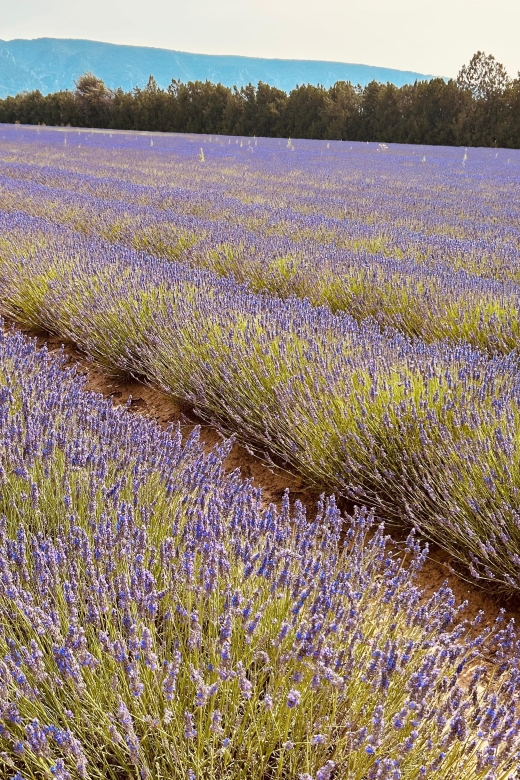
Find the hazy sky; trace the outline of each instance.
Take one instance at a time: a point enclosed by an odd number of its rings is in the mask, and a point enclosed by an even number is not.
[[[383,66],[454,77],[462,65],[479,49],[492,54],[505,65],[511,76],[516,76],[520,68],[520,0],[365,0],[199,0],[38,0],[0,0],[0,39],[48,37],[70,37],[166,48],[199,53],[232,54],[266,57],[330,60]]]

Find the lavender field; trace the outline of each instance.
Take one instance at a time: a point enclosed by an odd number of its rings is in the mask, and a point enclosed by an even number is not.
[[[264,459],[299,474],[306,485],[337,497],[321,501],[317,518],[307,518],[300,504],[265,507],[258,489],[222,468],[230,442],[205,455],[195,436],[183,443],[179,430],[164,430],[85,391],[80,379],[19,335],[4,335],[0,345],[0,615],[0,776],[10,778],[135,778],[357,780],[413,778],[516,779],[520,770],[518,644],[513,625],[479,629],[465,624],[447,587],[426,603],[415,581],[427,550],[415,537],[434,541],[456,561],[461,574],[499,594],[520,592],[520,376],[518,356],[520,260],[520,151],[102,132],[0,126],[0,312],[21,326],[42,329],[78,346],[108,372],[129,373],[165,391]],[[399,531],[411,532],[401,556],[392,551],[375,515]],[[358,505],[353,517],[340,516],[337,499]]]

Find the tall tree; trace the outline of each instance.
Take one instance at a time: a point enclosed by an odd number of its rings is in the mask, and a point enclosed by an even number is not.
[[[329,97],[332,103],[329,110],[329,121],[326,133],[326,138],[341,140],[351,139],[355,138],[358,131],[358,125],[360,98],[359,91],[349,82],[340,81],[335,83],[328,91]]]
[[[503,134],[504,124],[507,120],[507,109],[504,99],[504,94],[511,86],[511,81],[504,66],[495,60],[494,56],[478,51],[472,58],[469,64],[464,66],[459,73],[457,83],[460,89],[471,94],[473,98],[473,104],[462,114],[461,123],[464,129],[464,137],[471,145],[486,146],[498,145],[499,139]]]
[[[75,98],[85,118],[85,124],[90,124],[103,127],[108,120],[108,110],[112,95],[102,80],[90,72],[81,75],[75,83]]]
[[[477,51],[473,56],[468,65],[464,65],[460,71],[457,78],[457,84],[461,89],[470,91],[475,99],[489,99],[497,96],[504,92],[506,88],[510,86],[511,81],[504,66],[496,60],[493,55],[487,55],[481,51]]]
[[[318,139],[326,138],[326,129],[330,121],[330,113],[332,102],[327,90],[321,86],[316,87],[309,84],[296,87],[289,95],[284,111],[286,119],[284,130],[284,136]]]

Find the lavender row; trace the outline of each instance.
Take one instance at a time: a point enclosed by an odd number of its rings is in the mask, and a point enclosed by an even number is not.
[[[229,443],[205,457],[195,435],[184,445],[178,430],[162,431],[154,424],[83,390],[85,381],[19,335],[0,335],[0,620],[0,768],[3,777],[109,780],[154,778],[263,777],[315,780],[445,778],[513,778],[520,765],[518,642],[512,626],[496,625],[476,636],[476,627],[462,624],[450,590],[444,587],[426,602],[413,582],[426,553],[410,536],[404,562],[391,555],[384,532],[365,511],[343,521],[332,500],[321,504],[317,518],[308,522],[300,505],[262,508],[261,494],[235,473],[225,476],[223,466]]]
[[[280,199],[280,188],[264,158],[260,167],[261,188],[257,183],[248,196],[261,204],[245,205],[238,196],[224,195],[223,182],[216,182],[219,165],[203,174],[181,156],[189,144],[176,138],[178,157],[183,161],[182,188],[128,182],[119,167],[107,178],[93,154],[81,161],[93,172],[77,173],[78,159],[67,156],[64,168],[16,162],[3,164],[1,205],[9,210],[20,209],[71,225],[75,229],[225,275],[247,284],[252,290],[284,297],[295,295],[308,298],[316,305],[329,305],[333,311],[345,311],[360,320],[371,316],[383,327],[393,327],[429,342],[441,339],[462,340],[489,351],[507,353],[518,346],[518,304],[519,246],[511,218],[502,229],[497,203],[491,211],[493,237],[465,239],[432,235],[433,226],[416,233],[407,231],[399,219],[392,225],[381,221],[381,213],[372,215],[372,224],[335,219],[325,216],[327,198],[307,215],[310,206],[294,195],[283,208],[269,205],[269,195]],[[133,158],[136,178],[144,174],[151,150]],[[105,140],[113,167],[120,158]],[[393,201],[399,193],[396,184],[388,194]],[[167,170],[169,157],[163,154],[160,161]],[[444,215],[451,200],[442,207]],[[490,224],[483,231],[490,234]]]
[[[335,315],[296,298],[287,302],[254,295],[232,281],[93,239],[24,215],[3,215],[0,234],[24,235],[32,250],[26,254],[16,238],[12,252],[5,243],[0,265],[0,296],[3,313],[26,324],[41,326],[73,341],[104,366],[146,377],[167,392],[195,407],[201,415],[268,458],[280,459],[301,474],[306,482],[378,508],[396,522],[412,525],[442,546],[476,578],[498,589],[518,591],[520,584],[519,473],[520,376],[515,355],[494,359],[463,344],[455,347],[409,340],[397,332],[382,334],[376,324],[358,324],[353,318]]]
[[[167,208],[190,192],[203,204],[213,214],[216,208],[232,209],[240,222],[239,208],[263,210],[291,209],[302,217],[337,217],[367,225],[382,225],[385,230],[396,226],[404,235],[408,229],[426,235],[478,240],[482,246],[491,238],[518,246],[518,185],[520,156],[515,150],[468,149],[353,143],[230,138],[214,136],[96,132],[12,127],[0,127],[0,148],[7,173],[40,181],[53,181],[61,186],[71,187],[70,173],[76,173],[93,194],[128,184],[128,197],[138,202],[161,206],[161,198],[167,197]],[[205,165],[200,165],[202,145]],[[80,180],[72,187],[83,186]]]
[[[107,135],[85,158],[79,156],[74,134],[66,155],[60,154],[59,166],[44,164],[54,159],[48,145],[22,144],[16,162],[12,162],[12,148],[1,168],[4,187],[15,181],[61,191],[65,198],[72,193],[99,200],[118,201],[120,209],[133,206],[158,211],[159,222],[165,219],[164,212],[252,229],[261,237],[284,235],[296,240],[304,237],[340,248],[363,248],[373,253],[383,251],[386,255],[473,269],[478,275],[514,277],[520,243],[517,226],[519,205],[516,193],[518,173],[488,164],[483,175],[462,177],[447,159],[433,171],[439,177],[431,210],[426,207],[432,192],[431,168],[425,171],[419,166],[406,179],[407,147],[393,147],[386,168],[381,172],[372,150],[359,143],[352,168],[346,159],[318,157],[319,143],[306,144],[302,158],[288,157],[295,168],[291,170],[279,149],[271,148],[271,156],[248,161],[236,160],[237,153],[218,156],[210,166],[199,165],[192,143],[206,143],[207,139],[177,137],[165,154],[152,156],[152,149],[131,156],[131,174],[126,166],[129,151],[122,153]],[[449,225],[454,213],[460,215],[457,227]],[[475,177],[481,188],[475,198]],[[176,186],[163,183],[173,178]],[[33,164],[26,162],[32,151]],[[465,194],[472,202],[463,204]],[[376,179],[366,179],[367,174],[375,175]],[[153,180],[148,171],[153,165]]]
[[[308,299],[315,305],[328,305],[334,311],[346,311],[360,321],[371,316],[383,327],[393,327],[429,342],[443,339],[464,341],[492,352],[508,353],[517,346],[519,333],[519,288],[517,284],[479,278],[462,271],[455,272],[443,266],[426,267],[416,263],[368,254],[364,251],[340,251],[309,243],[296,243],[286,238],[260,239],[249,231],[216,226],[210,221],[152,211],[144,207],[122,207],[111,202],[32,185],[23,187],[24,198],[14,198],[11,183],[4,181],[3,196],[10,206],[21,205],[31,214],[43,213],[82,232],[98,233],[110,240],[146,250],[154,254],[187,263],[193,267],[201,267],[248,285],[253,291],[285,297],[295,295]]]

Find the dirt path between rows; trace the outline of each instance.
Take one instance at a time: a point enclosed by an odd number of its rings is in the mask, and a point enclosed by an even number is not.
[[[112,400],[115,405],[129,404],[129,411],[154,419],[163,427],[179,422],[183,436],[187,437],[196,426],[200,426],[201,442],[207,452],[223,439],[218,430],[197,418],[190,409],[180,405],[162,391],[129,377],[111,376],[92,362],[72,344],[64,342],[61,338],[45,332],[24,329],[13,323],[6,323],[6,327],[16,327],[26,335],[34,337],[39,347],[46,346],[49,352],[60,350],[63,346],[68,366],[75,365],[87,379],[86,389],[97,392]],[[425,591],[425,597],[429,597],[447,580],[458,602],[468,601],[463,617],[473,619],[481,609],[485,612],[487,622],[494,620],[502,609],[506,610],[506,618],[514,618],[516,623],[520,623],[520,599],[509,602],[464,580],[452,569],[449,555],[435,546],[430,545],[431,551],[427,561],[418,576],[418,586]],[[261,488],[266,505],[272,502],[279,504],[286,489],[290,489],[291,501],[298,499],[305,505],[309,517],[314,514],[318,497],[318,493],[307,489],[299,477],[280,468],[270,468],[236,442],[224,466],[230,471],[239,468],[244,478],[252,478],[255,485]]]

